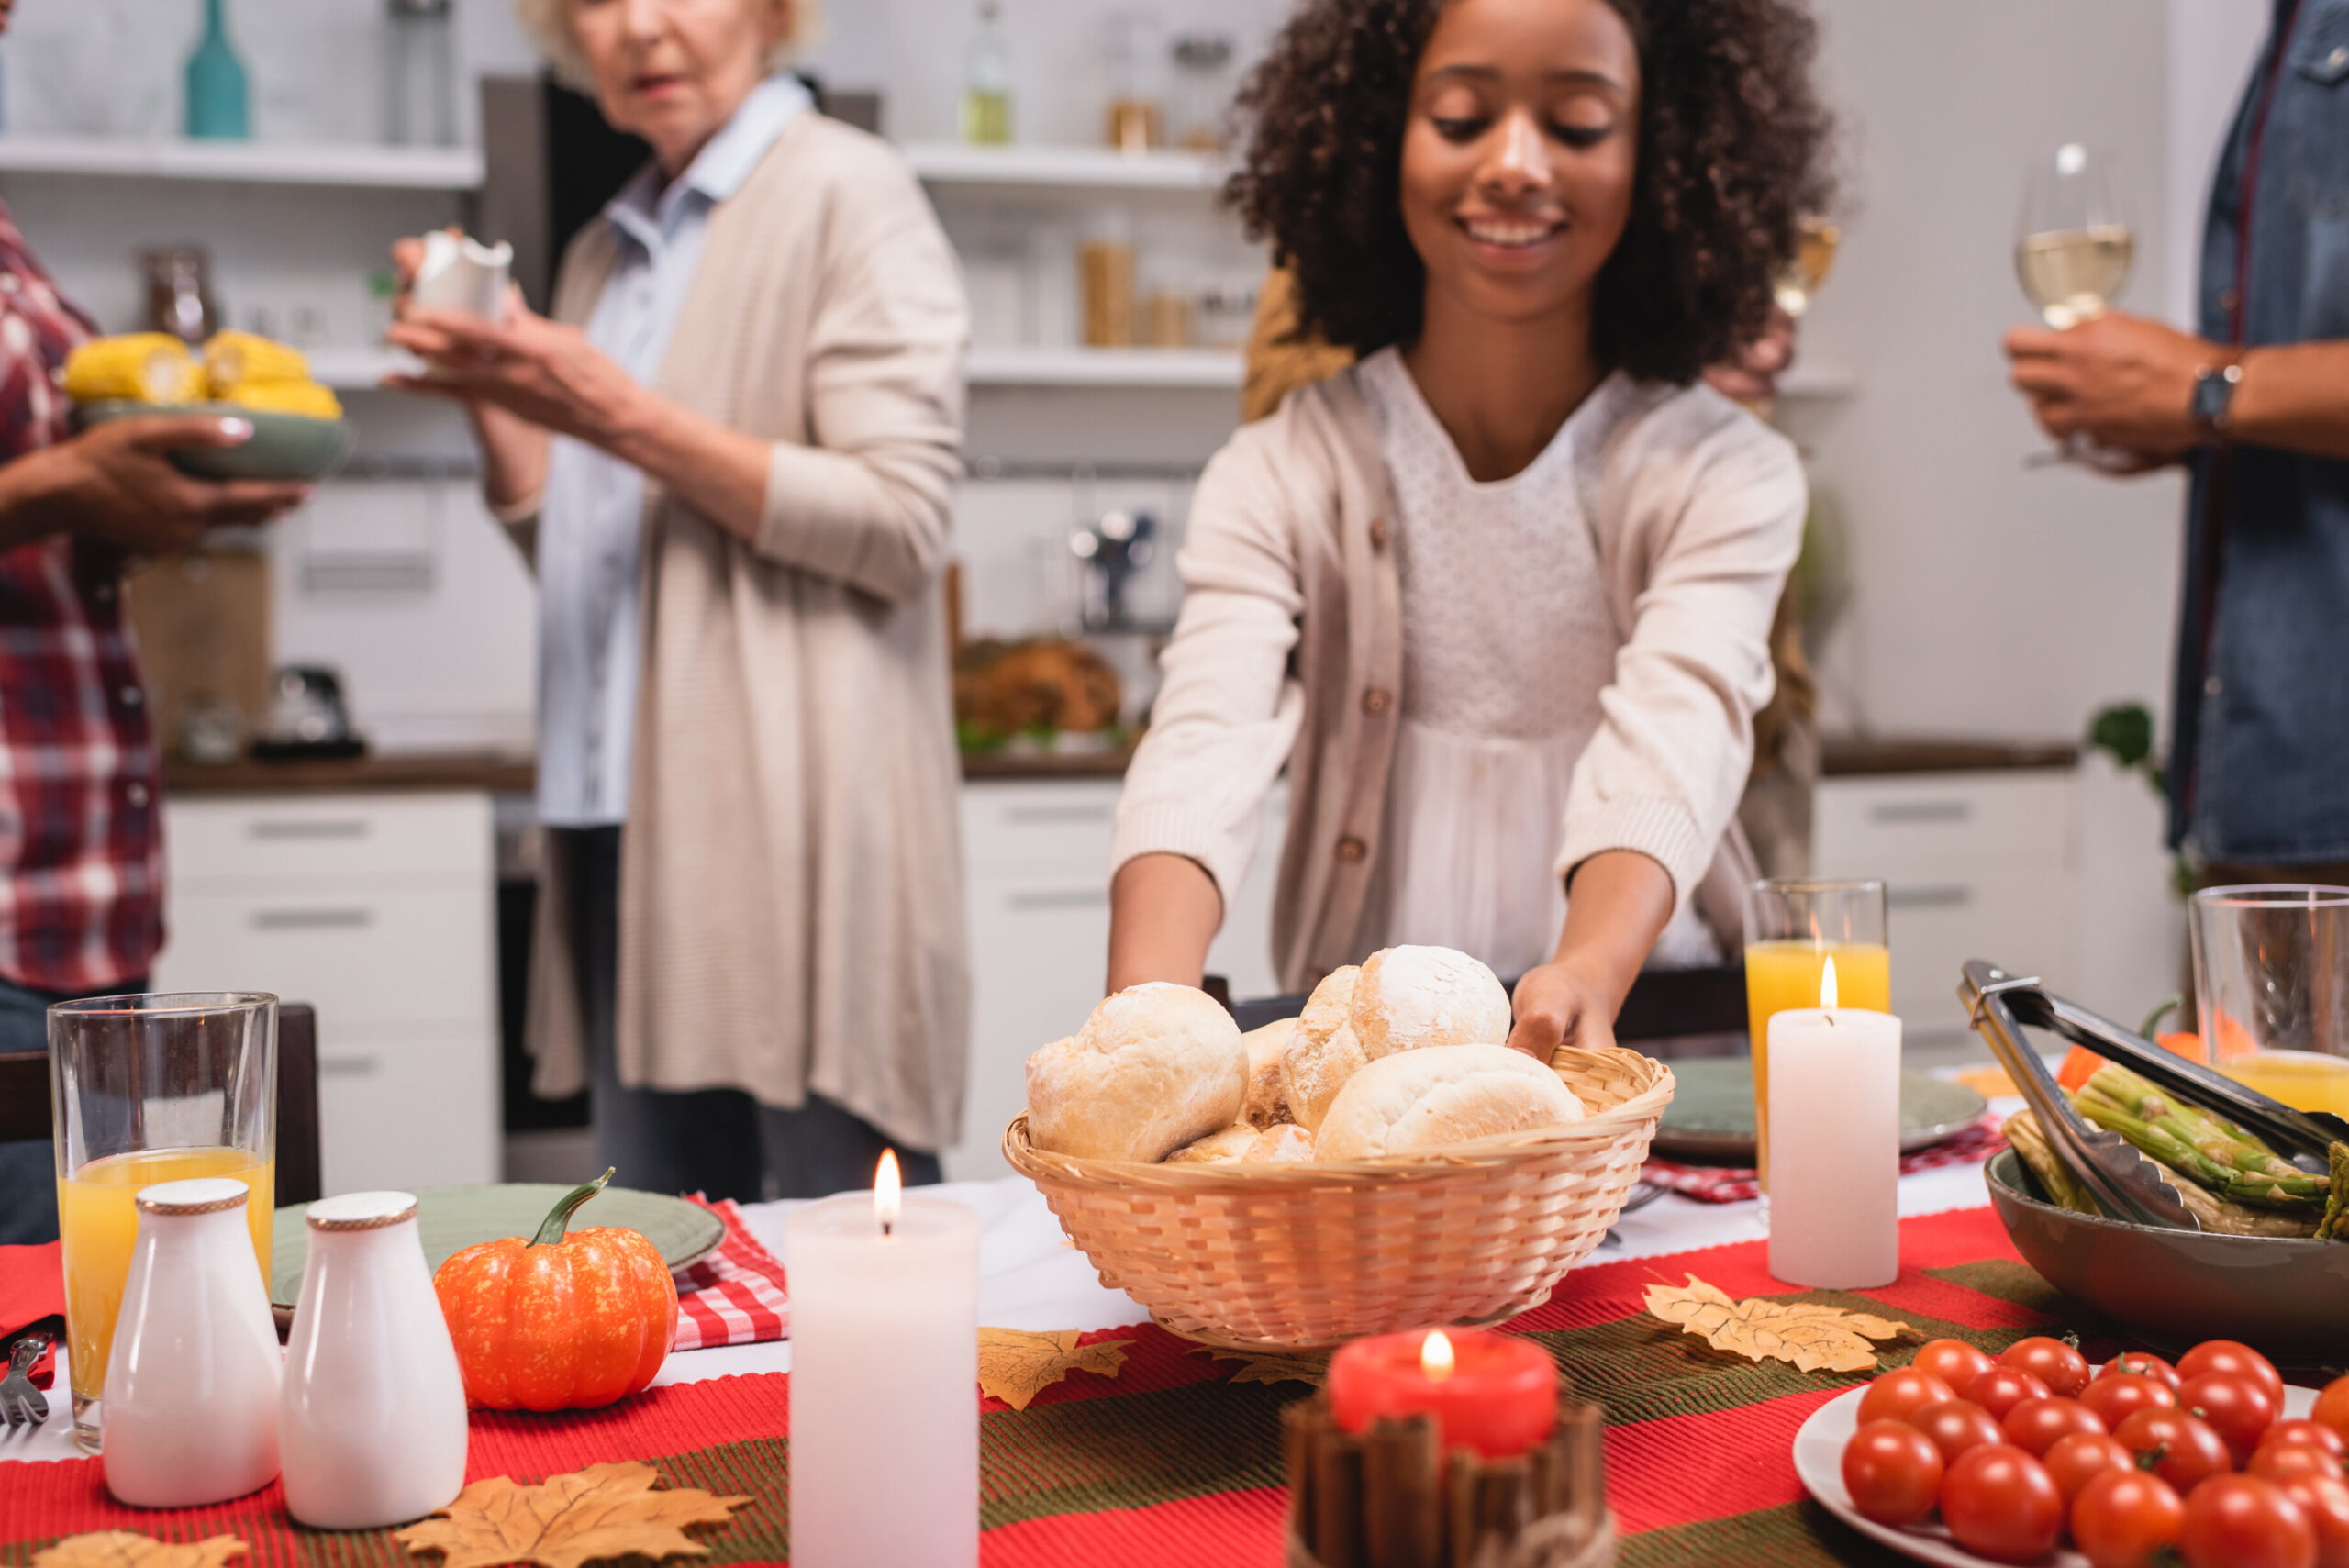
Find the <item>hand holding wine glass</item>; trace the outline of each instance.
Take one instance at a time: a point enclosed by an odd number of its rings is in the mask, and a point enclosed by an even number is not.
[[[2062,331],[2102,316],[2127,281],[2133,259],[2133,238],[2106,162],[2076,141],[2061,146],[2051,158],[2033,165],[2027,182],[2016,248],[2016,266],[2022,288],[2049,327]],[[2110,467],[2113,459],[2076,433],[2065,436],[2054,452],[2032,460],[2033,463],[2073,461]]]

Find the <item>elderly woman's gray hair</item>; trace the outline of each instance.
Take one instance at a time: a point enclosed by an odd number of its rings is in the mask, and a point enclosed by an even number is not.
[[[514,0],[519,22],[546,58],[557,81],[583,91],[593,91],[593,77],[572,25],[571,14],[579,0]],[[746,7],[771,6],[786,12],[785,28],[764,62],[772,72],[814,46],[820,39],[822,28],[821,0],[740,0]]]

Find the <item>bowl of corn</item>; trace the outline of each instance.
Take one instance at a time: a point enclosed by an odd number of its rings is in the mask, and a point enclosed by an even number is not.
[[[65,388],[83,428],[119,419],[163,415],[234,415],[253,426],[251,438],[238,446],[189,448],[172,454],[174,464],[190,474],[215,479],[314,480],[333,470],[349,446],[349,430],[334,392],[311,378],[306,358],[296,350],[254,334],[224,330],[206,340],[199,355],[178,339],[162,333],[136,333],[95,339],[74,349],[65,367]]]

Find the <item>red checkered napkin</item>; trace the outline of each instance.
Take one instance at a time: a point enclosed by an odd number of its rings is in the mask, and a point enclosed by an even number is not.
[[[785,1339],[789,1336],[789,1307],[785,1268],[750,1232],[735,1202],[727,1199],[711,1204],[696,1193],[689,1199],[718,1216],[725,1227],[725,1237],[716,1251],[674,1274],[680,1307],[674,1351]]]

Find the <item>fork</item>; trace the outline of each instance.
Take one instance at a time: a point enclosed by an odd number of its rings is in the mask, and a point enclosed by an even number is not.
[[[41,1320],[17,1337],[12,1348],[8,1371],[5,1378],[0,1378],[0,1413],[11,1429],[26,1424],[38,1425],[46,1421],[50,1410],[44,1395],[29,1381],[29,1369],[54,1342],[59,1320],[53,1317]]]

